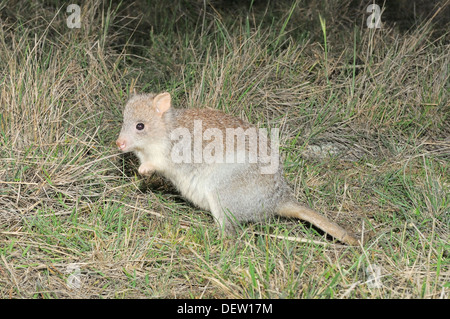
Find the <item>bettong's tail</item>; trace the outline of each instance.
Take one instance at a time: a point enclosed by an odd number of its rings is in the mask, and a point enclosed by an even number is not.
[[[354,246],[359,246],[359,240],[354,237],[348,232],[344,229],[335,223],[326,218],[326,217],[311,209],[303,206],[296,202],[290,202],[282,204],[277,210],[276,213],[281,216],[288,217],[294,217],[308,222],[319,228],[333,237],[342,242]]]

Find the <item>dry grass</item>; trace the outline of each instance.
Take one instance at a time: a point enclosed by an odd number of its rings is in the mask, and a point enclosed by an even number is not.
[[[127,7],[91,0],[82,6],[82,29],[68,29],[64,3],[0,1],[0,296],[4,298],[331,298],[448,298],[450,293],[449,240],[450,213],[449,134],[450,49],[447,19],[448,5],[422,18],[407,32],[386,20],[380,30],[367,30],[365,5],[355,1],[278,3],[272,6],[236,4],[228,9],[220,2],[176,2],[168,9],[163,2],[153,2],[151,9],[143,0]],[[286,176],[291,182],[299,199],[360,234],[375,233],[363,247],[349,248],[332,242],[307,224],[282,219],[267,225],[247,225],[237,239],[219,239],[211,216],[186,203],[169,185],[157,177],[146,181],[137,176],[135,157],[119,155],[113,144],[121,126],[121,110],[133,82],[143,91],[171,91],[178,107],[215,107],[264,127],[281,126]],[[374,288],[369,281],[378,268],[382,285]],[[81,280],[82,289],[71,288],[69,280],[76,274]],[[319,11],[326,24],[320,27]]]

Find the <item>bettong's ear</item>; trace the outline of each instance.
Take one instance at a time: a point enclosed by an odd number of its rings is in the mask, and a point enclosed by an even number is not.
[[[129,88],[129,96],[130,98],[136,95],[138,95],[138,93],[135,87],[136,79],[134,80],[132,80]]]
[[[164,92],[159,94],[154,98],[153,103],[155,110],[159,116],[161,116],[170,109],[171,105],[171,97],[169,93],[168,92]]]

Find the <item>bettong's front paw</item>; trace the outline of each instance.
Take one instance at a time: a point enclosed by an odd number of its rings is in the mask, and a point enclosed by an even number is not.
[[[151,164],[147,163],[142,163],[138,169],[139,174],[143,175],[148,176],[152,175],[155,171],[155,169]]]

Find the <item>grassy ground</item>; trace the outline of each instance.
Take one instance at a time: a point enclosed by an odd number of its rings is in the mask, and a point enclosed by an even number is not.
[[[382,13],[382,29],[368,29],[365,1],[277,1],[269,5],[237,2],[227,7],[223,1],[174,1],[169,8],[166,1],[137,1],[133,4],[91,0],[81,6],[81,29],[68,29],[66,5],[63,1],[28,1],[0,0],[0,294],[1,298],[130,298],[134,297],[189,298],[450,298],[449,232],[450,216],[450,113],[449,94],[450,84],[449,5],[435,7],[421,0],[414,9],[404,0]],[[130,155],[118,154],[114,142],[120,130],[122,109],[132,85],[145,92],[170,91],[176,107],[215,107],[263,127],[281,127],[285,174],[300,200],[362,236],[374,234],[363,247],[347,247],[334,242],[306,223],[282,218],[266,225],[247,225],[237,239],[220,239],[211,216],[185,202],[168,183],[157,177],[142,179],[137,173],[137,159]],[[397,21],[399,9],[405,18]]]

